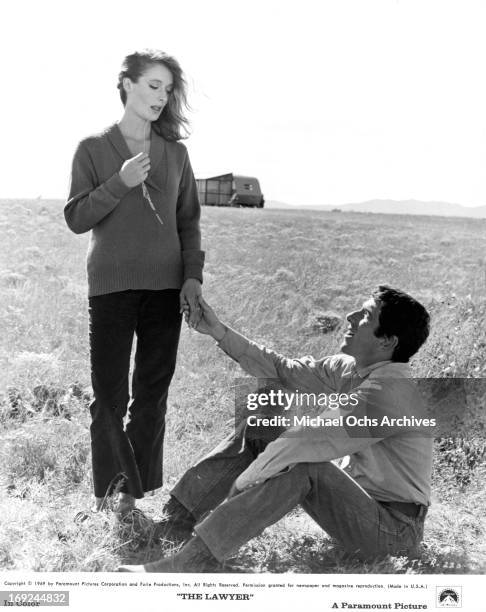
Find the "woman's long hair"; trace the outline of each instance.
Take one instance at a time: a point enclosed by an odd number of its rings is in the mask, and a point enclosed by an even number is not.
[[[171,73],[173,78],[173,90],[160,116],[152,125],[158,134],[169,141],[175,141],[185,138],[189,135],[189,122],[184,113],[189,107],[187,100],[187,84],[178,61],[161,50],[145,49],[126,56],[122,64],[118,79],[118,87],[122,104],[126,104],[127,95],[123,85],[123,79],[127,77],[133,82],[137,82],[141,75],[152,65],[158,63],[165,66]]]

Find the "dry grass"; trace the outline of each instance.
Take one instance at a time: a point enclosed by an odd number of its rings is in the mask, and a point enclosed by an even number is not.
[[[154,538],[152,524],[121,528],[111,513],[94,515],[80,524],[73,521],[76,512],[89,508],[91,491],[88,422],[89,381],[86,290],[84,276],[87,236],[73,236],[64,225],[60,201],[2,201],[0,221],[3,237],[0,266],[2,342],[0,346],[0,366],[4,374],[0,390],[1,486],[0,566],[5,569],[56,571],[111,571],[121,562],[139,562],[157,557],[169,545]],[[225,321],[257,340],[289,355],[323,355],[336,351],[341,331],[338,316],[355,307],[373,286],[384,281],[409,291],[427,305],[433,317],[433,335],[413,363],[416,376],[485,376],[486,320],[486,221],[421,217],[205,208],[202,223],[208,261],[204,294]],[[484,431],[478,430],[469,446],[456,441],[437,448],[433,503],[426,525],[425,546],[420,559],[390,558],[369,566],[347,557],[301,512],[291,514],[241,550],[236,562],[248,570],[279,572],[354,573],[445,573],[484,572],[486,564],[484,502]],[[233,411],[233,385],[240,369],[213,346],[213,342],[185,329],[171,391],[165,459],[166,486],[154,496],[144,499],[140,507],[156,518],[168,491],[179,475],[228,430]],[[484,412],[484,397],[478,397],[477,409]]]

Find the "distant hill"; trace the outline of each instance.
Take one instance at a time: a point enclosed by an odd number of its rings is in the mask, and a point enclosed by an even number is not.
[[[486,219],[486,205],[475,207],[468,207],[452,203],[433,201],[402,200],[402,201],[376,199],[358,203],[352,203],[341,205],[294,205],[279,201],[271,200],[266,200],[264,207],[268,209],[277,209],[307,211],[317,210],[324,211],[359,212],[363,213],[424,215],[453,217],[463,217],[481,219]],[[10,199],[0,199],[0,206],[19,204],[35,201],[44,206],[64,206],[66,200],[50,199],[19,199],[14,198]]]
[[[269,200],[265,200],[264,208],[278,208],[282,209],[283,208],[287,209],[304,208],[306,207],[300,206],[296,206],[286,203],[279,201]]]
[[[453,203],[432,201],[426,202],[414,200],[404,200],[400,201],[375,199],[360,203],[352,203],[341,205],[322,205],[294,206],[280,202],[272,201],[266,202],[265,206],[269,208],[292,208],[302,210],[321,210],[325,211],[338,210],[345,212],[351,212],[349,211],[388,214],[400,214],[421,215],[444,216],[479,218],[486,218],[486,205],[475,207],[468,207]]]

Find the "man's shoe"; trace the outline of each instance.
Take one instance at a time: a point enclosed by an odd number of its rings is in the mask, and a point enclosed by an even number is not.
[[[144,573],[156,572],[179,573],[195,573],[214,572],[219,570],[221,565],[209,550],[203,541],[199,536],[193,536],[183,547],[179,552],[154,562],[148,563],[144,565],[123,565],[118,568],[117,572]]]
[[[196,523],[196,519],[176,498],[171,496],[169,500],[162,509],[166,517],[155,525],[154,536],[159,539],[167,540],[179,544],[188,540],[192,537],[193,529]]]
[[[181,524],[177,521],[168,519],[155,523],[153,529],[153,537],[158,540],[162,540],[170,542],[176,545],[179,545],[186,542],[191,539],[193,532],[192,528],[184,524]]]
[[[165,515],[167,520],[176,521],[181,524],[185,524],[192,529],[196,525],[196,520],[192,513],[187,510],[185,506],[181,503],[174,497],[171,495],[169,499],[162,509]]]

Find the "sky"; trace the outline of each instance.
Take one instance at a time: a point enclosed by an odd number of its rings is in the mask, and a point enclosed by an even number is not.
[[[122,109],[115,83],[124,55],[145,47],[160,48],[177,57],[189,80],[192,132],[186,143],[197,178],[230,172],[258,176],[265,198],[295,205],[337,205],[380,198],[448,201],[470,206],[486,204],[486,3],[480,0],[227,0],[62,1],[18,0],[3,4],[0,46],[2,55],[1,130],[2,136],[0,198],[66,198],[72,156],[78,140],[121,119]]]

